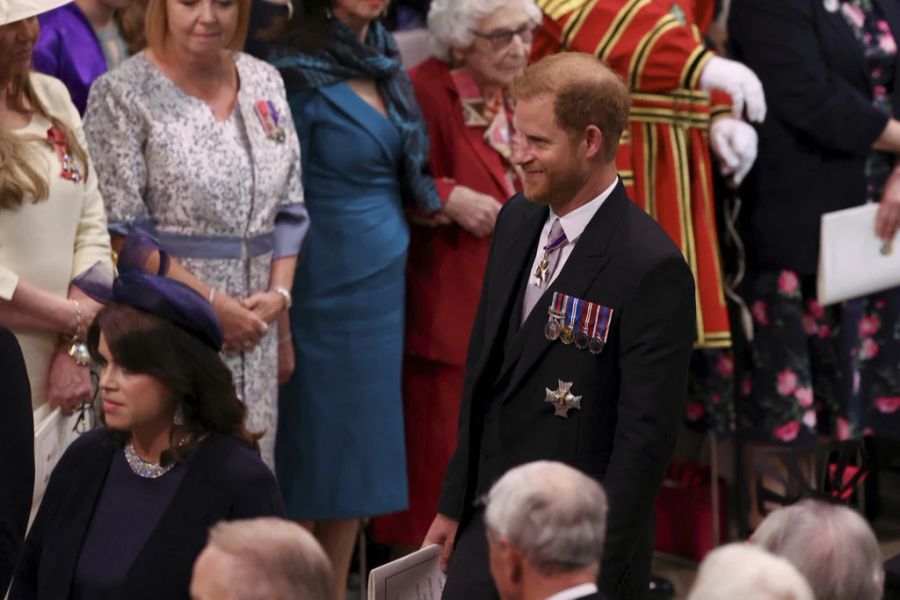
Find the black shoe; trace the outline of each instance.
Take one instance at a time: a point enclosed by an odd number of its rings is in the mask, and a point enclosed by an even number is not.
[[[665,578],[659,576],[651,575],[649,585],[649,592],[646,600],[674,600],[675,596],[675,588],[672,582]]]

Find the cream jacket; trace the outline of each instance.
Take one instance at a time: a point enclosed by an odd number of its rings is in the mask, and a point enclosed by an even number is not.
[[[45,140],[51,123],[41,116],[35,115],[26,127],[15,132],[21,135],[32,135],[38,138],[28,144],[34,156],[34,165],[44,170],[50,185],[49,199],[36,203],[27,201],[16,210],[0,210],[0,299],[11,300],[20,281],[24,281],[57,295],[66,297],[70,281],[99,262],[111,270],[111,250],[103,202],[97,187],[97,177],[92,165],[88,166],[88,177],[77,184],[61,176],[62,165],[55,151]],[[31,383],[33,404],[36,409],[46,402],[47,372],[57,341],[57,335],[53,333],[14,330],[23,351]],[[32,72],[31,77],[36,93],[47,110],[74,130],[82,147],[87,148],[78,111],[74,106],[64,85],[58,79]]]

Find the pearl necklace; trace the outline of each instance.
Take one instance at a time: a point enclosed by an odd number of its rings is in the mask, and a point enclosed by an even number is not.
[[[124,454],[127,462],[132,471],[140,477],[150,479],[158,478],[165,474],[174,467],[174,462],[165,466],[155,463],[145,461],[138,456],[134,449],[133,442],[129,439],[124,448]]]

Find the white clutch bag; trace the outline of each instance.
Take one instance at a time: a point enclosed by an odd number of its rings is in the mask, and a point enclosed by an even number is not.
[[[76,439],[78,434],[74,432],[74,426],[77,420],[77,414],[69,417],[64,417],[58,407],[47,415],[47,404],[35,411],[34,443],[35,457],[35,484],[33,496],[31,519],[33,519],[44,495],[52,471],[70,443]]]
[[[819,304],[829,305],[900,286],[900,249],[884,242],[875,235],[875,219],[879,204],[873,203],[822,215],[817,292]]]

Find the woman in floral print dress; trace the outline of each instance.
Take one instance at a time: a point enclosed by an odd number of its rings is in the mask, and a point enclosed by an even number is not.
[[[730,32],[739,57],[761,77],[771,114],[760,128],[760,158],[742,194],[748,207],[741,227],[748,243],[749,275],[743,294],[754,319],[754,337],[750,345],[750,366],[739,417],[756,441],[795,444],[813,443],[821,433],[840,439],[870,434],[900,437],[900,289],[823,308],[816,300],[816,275],[819,219],[823,213],[869,202],[880,202],[877,235],[892,239],[900,206],[900,169],[897,164],[900,101],[896,35],[900,35],[900,5],[890,0],[734,0]]]
[[[300,148],[280,75],[272,66],[236,50],[243,46],[251,0],[199,0],[188,4],[173,0],[150,0],[147,16],[148,48],[97,80],[91,88],[84,125],[98,173],[100,189],[106,203],[114,246],[120,247],[124,238],[132,233],[152,235],[173,259],[168,275],[189,284],[209,300],[223,325],[226,363],[232,372],[238,396],[247,406],[246,429],[265,433],[259,444],[264,462],[274,468],[274,439],[277,426],[278,376],[292,369],[293,356],[288,327],[274,327],[276,318],[286,319],[296,262],[308,223],[300,177]]]

